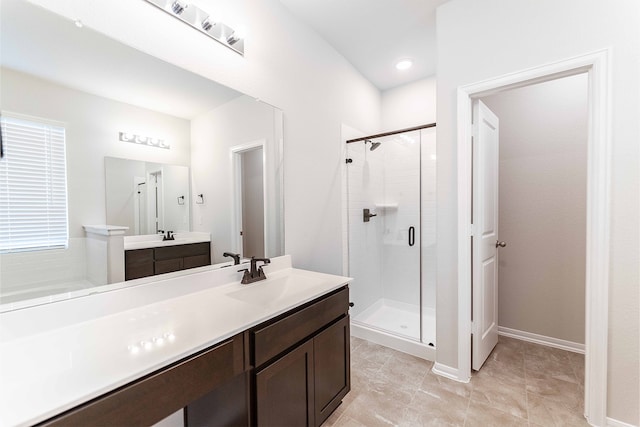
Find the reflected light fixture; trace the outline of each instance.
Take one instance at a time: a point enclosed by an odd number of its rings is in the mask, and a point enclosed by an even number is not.
[[[404,70],[409,69],[412,65],[413,64],[411,60],[407,59],[403,59],[405,60],[401,60],[396,63],[396,69],[400,70]]]
[[[187,3],[185,0],[145,0],[171,16],[187,24],[201,33],[206,35],[243,56],[244,54],[244,36],[242,32],[214,19],[212,15],[195,5]]]

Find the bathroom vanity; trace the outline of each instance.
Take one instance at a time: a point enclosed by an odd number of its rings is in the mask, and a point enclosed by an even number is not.
[[[199,267],[211,265],[211,246],[209,233],[177,233],[173,240],[162,240],[162,235],[124,236],[125,280],[129,280]]]
[[[28,313],[11,312],[2,314],[3,329],[0,344],[5,368],[0,369],[0,425],[152,425],[184,407],[185,425],[319,426],[339,404],[350,388],[348,278],[293,269],[288,256],[275,258],[265,269],[267,280],[240,286],[241,274],[232,269],[209,270],[87,297],[82,310],[71,312],[78,300],[32,308],[29,315],[37,324],[57,312],[59,316],[42,329],[22,323]]]

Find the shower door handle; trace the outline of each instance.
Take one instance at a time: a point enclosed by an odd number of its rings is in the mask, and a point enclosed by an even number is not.
[[[414,246],[415,242],[415,227],[411,226],[409,227],[408,236],[408,242],[409,246]]]

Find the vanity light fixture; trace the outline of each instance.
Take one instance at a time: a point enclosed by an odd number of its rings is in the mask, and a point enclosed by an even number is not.
[[[146,136],[140,135],[124,132],[119,132],[119,140],[123,142],[128,142],[137,144],[142,145],[146,145],[159,148],[170,149],[170,145],[163,140],[158,138],[154,138]]]
[[[179,15],[183,13],[186,6],[186,5],[179,1],[180,0],[176,0],[172,2],[171,6],[171,10],[174,14]]]
[[[241,31],[235,30],[229,26],[221,22],[215,20],[212,15],[203,10],[194,4],[190,4],[183,0],[144,0],[163,11],[213,39],[241,55],[244,55],[244,36]]]

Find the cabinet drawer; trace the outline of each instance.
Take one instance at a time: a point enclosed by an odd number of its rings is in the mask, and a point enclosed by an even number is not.
[[[155,261],[155,274],[160,274],[167,273],[175,271],[183,270],[183,260],[179,258],[177,259],[171,259],[159,261]]]
[[[204,255],[199,255],[187,257],[183,258],[183,268],[186,269],[199,267],[209,265],[211,263],[209,253]]]
[[[141,263],[125,264],[125,280],[131,280],[144,277],[153,276],[154,274],[154,264],[152,260],[151,262]]]
[[[304,340],[329,323],[348,312],[348,288],[343,288],[337,292],[321,299],[270,324],[251,331],[251,338],[254,344],[253,363],[256,368],[296,344]]]
[[[197,399],[244,371],[243,356],[243,334],[217,345],[197,355],[190,357],[110,393],[41,424],[45,426],[133,426],[152,425]]]
[[[156,261],[174,258],[179,258],[209,254],[210,250],[210,242],[201,242],[203,243],[198,243],[155,248],[155,257]]]
[[[125,251],[125,264],[128,265],[151,263],[154,261],[154,253],[153,249],[140,249],[138,250],[129,250]]]

